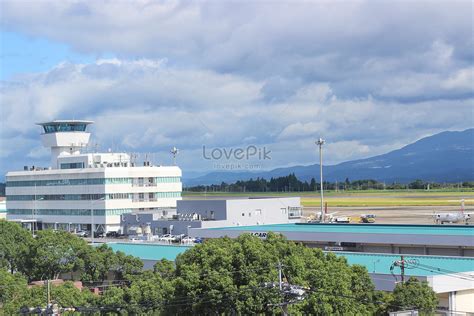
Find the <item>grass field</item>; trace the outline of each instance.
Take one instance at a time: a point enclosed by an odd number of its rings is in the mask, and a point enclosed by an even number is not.
[[[474,191],[470,190],[461,191],[439,190],[432,190],[428,191],[422,190],[404,190],[394,191],[382,190],[378,191],[374,190],[368,190],[366,191],[352,191],[338,192],[330,191],[325,193],[325,201],[332,207],[347,207],[403,206],[460,206],[460,199],[465,199],[465,206],[474,206]],[[259,193],[255,192],[239,193],[220,192],[204,193],[191,193],[187,192],[183,195],[188,198],[207,198],[258,196],[301,196],[303,206],[320,206],[319,192],[271,192]]]
[[[379,207],[388,206],[460,206],[460,199],[432,199],[428,198],[424,199],[398,197],[396,198],[366,198],[362,197],[356,198],[337,198],[329,197],[325,199],[329,206],[336,207],[372,207],[381,206]],[[302,198],[302,202],[303,206],[320,206],[320,198]],[[474,205],[474,199],[465,199],[465,205],[470,206]]]

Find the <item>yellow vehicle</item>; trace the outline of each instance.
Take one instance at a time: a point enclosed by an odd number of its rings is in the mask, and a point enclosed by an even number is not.
[[[375,223],[375,215],[371,214],[364,214],[360,216],[360,222],[363,223]]]

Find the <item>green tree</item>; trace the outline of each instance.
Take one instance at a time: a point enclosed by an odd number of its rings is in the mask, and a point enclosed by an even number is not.
[[[115,255],[114,267],[111,270],[115,272],[117,280],[122,280],[131,275],[135,275],[141,273],[143,266],[143,262],[139,258],[128,255],[118,250]]]
[[[173,261],[165,260],[167,259],[163,259],[159,261],[154,265],[154,273],[160,274],[159,275],[163,278],[168,279],[172,278],[175,272],[175,265]]]
[[[371,314],[375,310],[373,285],[365,268],[358,266],[352,267],[348,265],[345,259],[331,254],[326,255],[321,251],[288,241],[279,235],[269,233],[265,241],[251,235],[243,235],[236,239],[225,238],[210,240],[202,245],[198,245],[178,256],[174,275],[172,279],[175,290],[166,313],[177,314],[244,314],[275,313],[279,312],[277,308],[270,305],[281,302],[282,298],[278,290],[270,285],[278,281],[278,262],[282,263],[285,281],[309,288],[307,299],[290,307],[290,313],[319,315],[336,314],[342,315]],[[163,271],[161,267],[155,267],[155,271]],[[172,304],[179,301],[182,304]]]
[[[89,247],[84,240],[73,235],[68,232],[62,231],[43,230],[39,231],[34,243],[31,248],[29,260],[29,267],[28,272],[29,277],[40,280],[49,279],[54,279],[58,278],[60,273],[66,273],[80,270],[84,267],[84,262],[81,256],[85,251],[84,248]]]
[[[27,281],[25,277],[19,273],[12,274],[2,268],[0,270],[0,315],[12,315],[17,314],[24,301],[26,300],[28,288],[27,287]]]
[[[17,315],[23,306],[32,307],[46,307],[47,297],[47,286],[35,286],[28,288],[26,278],[19,273],[12,274],[3,269],[0,269],[0,315]],[[66,282],[65,284],[57,286],[51,286],[51,302],[56,302],[61,307],[84,306],[89,306],[94,305],[96,299],[92,293],[86,289],[82,291],[75,287],[72,282]]]
[[[414,181],[409,184],[409,188],[412,189],[425,189],[425,184],[423,180],[418,179]]]
[[[125,292],[122,288],[118,287],[108,287],[103,294],[100,299],[100,305],[102,306],[113,307],[125,307],[126,305],[124,295],[125,297]]]
[[[158,312],[162,312],[164,307],[170,300],[173,294],[173,287],[171,282],[162,278],[159,272],[145,271],[144,273],[136,277],[132,277],[132,281],[130,285],[126,290],[126,296],[128,311],[132,313],[149,312],[157,313]]]
[[[412,276],[407,282],[397,284],[393,292],[393,299],[390,304],[390,311],[409,309],[418,309],[422,313],[428,315],[432,314],[435,310],[438,304],[438,299],[436,294],[426,281],[420,281]]]
[[[73,283],[69,281],[59,286],[51,286],[51,301],[57,303],[61,307],[86,306],[90,306],[94,304],[97,298],[86,287],[82,290],[75,287]]]
[[[33,242],[33,238],[29,232],[16,223],[0,220],[0,267],[6,268],[12,273],[18,270],[23,270],[25,259],[28,255],[30,247]]]
[[[85,247],[80,255],[84,263],[83,268],[83,272],[81,276],[81,281],[86,281],[97,282],[106,280],[109,272],[113,270],[117,265],[118,260],[117,256],[111,248],[105,244],[95,247]]]

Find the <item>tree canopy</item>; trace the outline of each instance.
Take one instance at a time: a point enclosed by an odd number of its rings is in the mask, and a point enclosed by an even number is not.
[[[422,314],[429,315],[433,314],[438,304],[438,298],[426,281],[420,281],[412,276],[407,282],[397,284],[393,292],[393,298],[390,304],[392,310],[401,309],[418,309]]]
[[[4,268],[9,270],[12,272],[23,269],[25,264],[25,258],[30,254],[28,254],[33,242],[33,237],[28,231],[22,228],[19,224],[5,221],[6,220],[0,220],[0,268]]]
[[[164,260],[158,261],[152,270],[142,271],[143,264],[140,259],[114,251],[106,245],[92,247],[83,240],[67,232],[40,231],[34,239],[14,223],[0,221],[0,277],[0,314],[17,314],[22,306],[45,306],[46,289],[42,286],[28,287],[28,281],[51,279],[60,275],[67,280],[81,280],[86,287],[82,291],[69,282],[51,288],[51,299],[62,307],[80,306],[90,311],[121,310],[122,314],[178,315],[197,314],[203,315],[218,314],[226,315],[245,314],[280,314],[280,304],[290,299],[278,289],[279,269],[281,269],[283,283],[295,285],[305,290],[304,299],[295,301],[288,308],[291,315],[382,315],[390,311],[406,308],[417,308],[429,314],[437,305],[437,297],[428,285],[413,279],[397,286],[393,294],[376,292],[365,266],[349,265],[344,257],[289,241],[280,235],[269,233],[265,240],[246,234],[234,239],[226,238],[212,239],[191,248],[177,257],[175,262]],[[104,292],[99,296],[92,294],[88,288],[101,285]]]

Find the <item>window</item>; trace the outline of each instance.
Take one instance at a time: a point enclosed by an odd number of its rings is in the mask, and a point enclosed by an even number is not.
[[[36,215],[51,216],[91,216],[91,209],[38,209],[34,211]],[[116,215],[120,215],[125,213],[129,213],[133,210],[129,209],[106,209],[108,210],[100,209],[94,209],[94,216]],[[9,214],[20,215],[31,215],[34,210],[28,209],[9,209],[8,212]]]
[[[78,162],[74,163],[61,163],[60,165],[60,169],[77,169],[84,168],[84,163],[82,162]]]
[[[67,132],[74,132],[78,131],[83,133],[86,129],[87,124],[81,123],[52,123],[50,124],[43,125],[44,131],[46,133]]]
[[[245,213],[242,213],[243,218],[245,215]]]
[[[262,210],[260,209],[256,209],[255,212],[256,217],[257,216],[261,216],[262,214]]]

